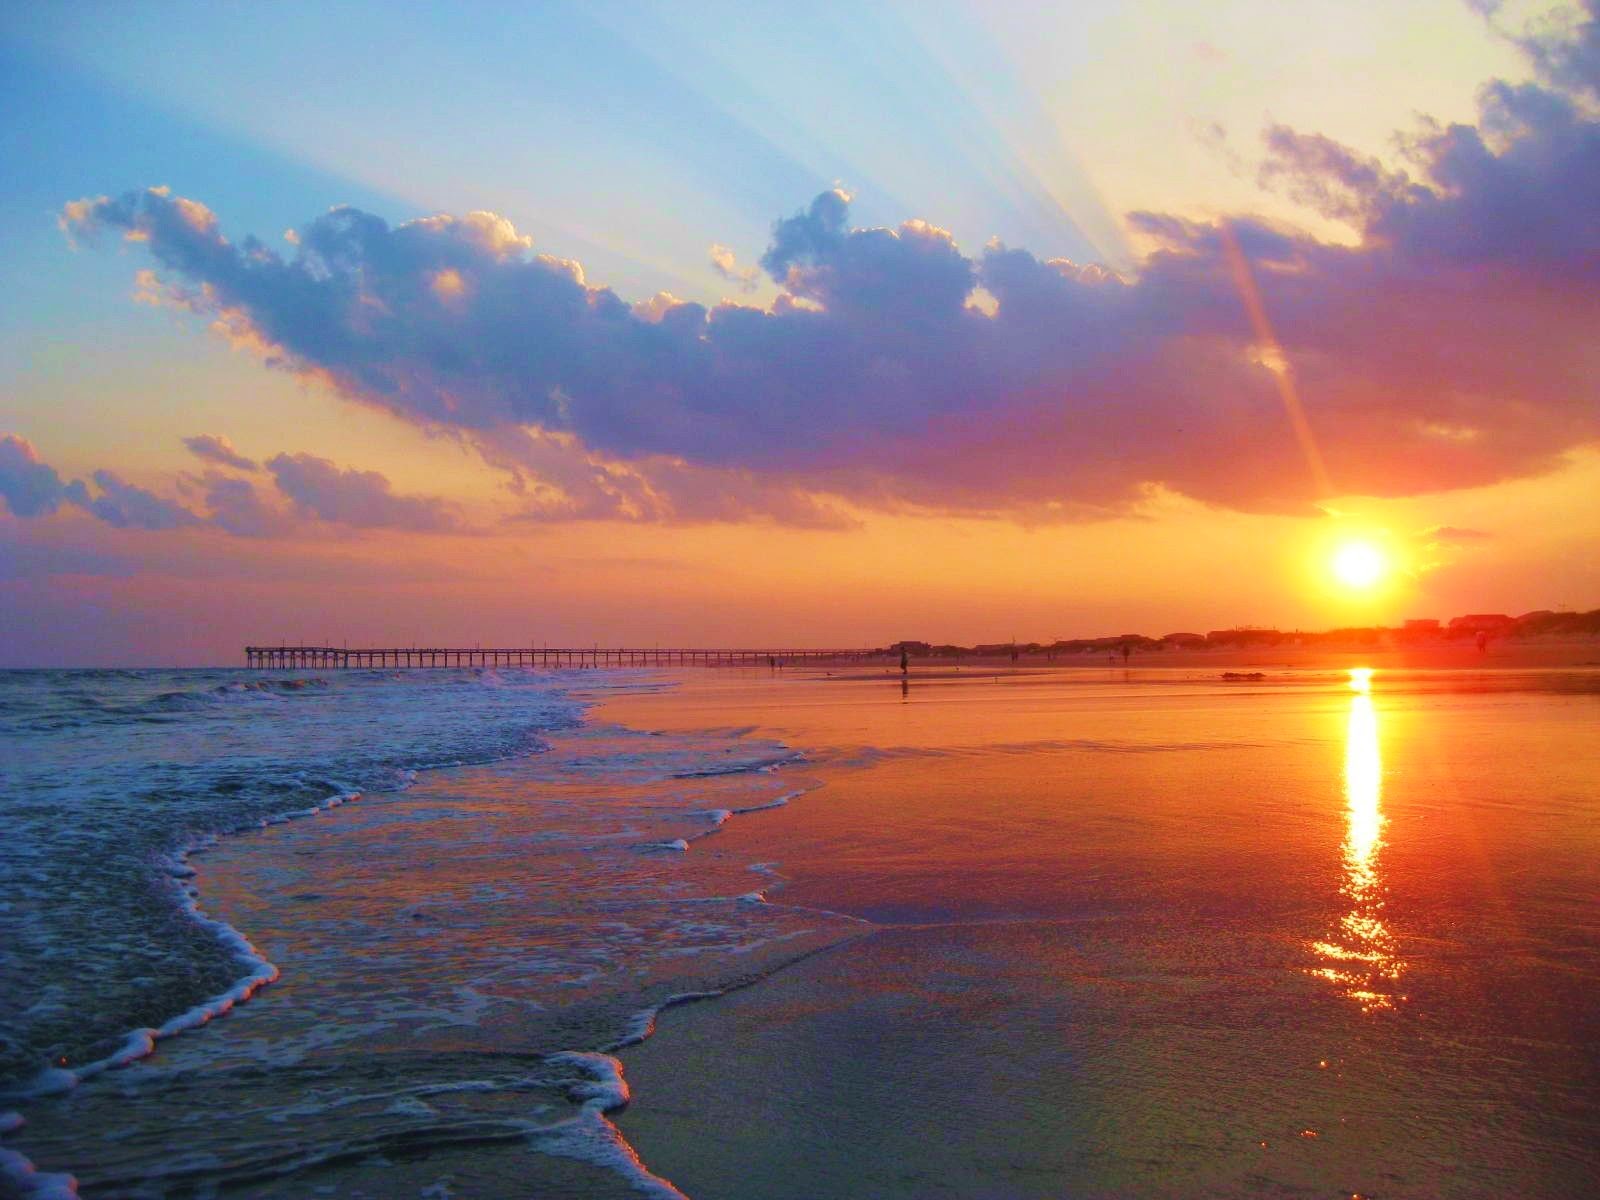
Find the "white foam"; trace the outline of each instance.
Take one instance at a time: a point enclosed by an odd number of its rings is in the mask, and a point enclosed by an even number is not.
[[[631,1098],[631,1092],[623,1076],[621,1062],[609,1054],[581,1051],[563,1051],[548,1056],[547,1062],[569,1064],[579,1067],[589,1075],[588,1079],[576,1081],[566,1087],[569,1097],[581,1101],[584,1108],[600,1112],[608,1112],[625,1106]]]
[[[541,1131],[535,1136],[538,1148],[548,1154],[580,1160],[614,1171],[624,1177],[637,1193],[662,1200],[688,1200],[687,1196],[665,1179],[651,1172],[615,1126],[602,1112],[585,1107],[577,1116]]]
[[[235,961],[246,968],[245,974],[226,990],[170,1018],[159,1027],[130,1030],[118,1048],[103,1058],[72,1068],[45,1067],[15,1094],[21,1099],[68,1091],[87,1079],[151,1055],[158,1041],[203,1025],[251,998],[260,988],[280,978],[279,969],[266,959],[240,931],[223,921],[207,916],[199,907],[197,890],[184,882],[195,874],[188,861],[190,855],[217,843],[217,836],[208,835],[185,848],[164,866],[180,897],[180,906],[192,920],[211,931],[234,955]],[[322,807],[343,802],[355,794],[339,794]]]
[[[0,1147],[0,1184],[9,1185],[8,1194],[28,1200],[78,1200],[77,1179],[72,1174],[40,1172],[28,1158],[19,1152]],[[14,1112],[0,1113],[0,1134],[12,1132],[26,1124],[21,1114]]]
[[[805,794],[805,789],[789,792],[766,803],[732,810],[734,815],[740,815],[769,810],[787,805],[790,801],[796,799]]]
[[[667,1008],[680,1004],[722,996],[722,991],[699,991],[675,994],[666,998],[658,1005],[640,1010],[632,1015],[622,1038],[604,1047],[603,1051],[612,1052],[641,1043],[654,1033],[659,1014]]]
[[[553,1155],[581,1160],[619,1173],[641,1194],[665,1200],[689,1200],[685,1195],[665,1179],[648,1170],[635,1151],[605,1114],[627,1105],[631,1095],[619,1060],[606,1053],[567,1051],[548,1056],[547,1062],[579,1067],[588,1077],[567,1085],[567,1096],[582,1103],[578,1115],[540,1131],[536,1136],[539,1149]],[[647,1026],[639,1039],[648,1035],[658,1008],[635,1015],[636,1024],[643,1017]],[[675,996],[660,1007],[681,998]]]

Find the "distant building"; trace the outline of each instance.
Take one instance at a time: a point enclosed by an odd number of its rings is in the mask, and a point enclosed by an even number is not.
[[[1471,614],[1452,618],[1449,622],[1449,630],[1456,633],[1499,632],[1514,624],[1513,618],[1505,614]]]

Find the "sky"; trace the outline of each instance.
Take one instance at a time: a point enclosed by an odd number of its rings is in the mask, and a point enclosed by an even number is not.
[[[910,4],[49,4],[0,9],[0,666],[235,663],[245,643],[866,646],[910,638],[967,643],[1263,625],[1310,628],[1600,604],[1600,0],[1562,6],[1457,2],[1037,5],[949,2]],[[1355,544],[1383,565],[1358,586],[1333,569]]]

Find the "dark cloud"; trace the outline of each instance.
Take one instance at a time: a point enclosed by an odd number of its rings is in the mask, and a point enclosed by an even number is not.
[[[114,527],[163,530],[202,525],[203,519],[195,513],[172,501],[161,497],[143,488],[127,483],[110,470],[96,470],[93,477],[100,494],[85,505],[93,514]]]
[[[93,478],[98,495],[79,479],[64,483],[55,469],[42,461],[31,443],[15,434],[0,436],[0,491],[12,513],[23,518],[47,516],[66,503],[86,510],[105,522],[119,528],[168,529],[201,523],[199,516],[181,506],[127,482],[111,471],[95,471]]]
[[[1580,0],[1576,7],[1561,9],[1531,23],[1519,32],[1501,31],[1527,54],[1541,78],[1558,89],[1600,99],[1600,0]],[[1476,0],[1475,6],[1493,19],[1502,8],[1498,0]]]
[[[394,494],[389,480],[379,472],[342,469],[328,460],[305,453],[277,455],[265,462],[279,489],[302,515],[359,528],[386,528],[439,533],[457,528],[460,523],[446,502],[436,498]]]
[[[198,483],[211,524],[235,536],[257,538],[283,536],[292,532],[296,523],[282,508],[267,501],[250,480],[211,471],[205,473]]]
[[[65,484],[54,469],[40,459],[34,448],[27,440],[15,435],[8,434],[0,438],[0,493],[12,513],[19,517],[35,517],[53,513],[65,501],[84,503],[88,499],[81,484]]]
[[[259,464],[237,452],[227,437],[222,435],[200,434],[182,439],[186,448],[197,457],[209,463],[244,471],[257,471]]]
[[[184,304],[209,314],[280,366],[318,375],[348,397],[468,438],[532,490],[531,513],[666,519],[819,519],[819,493],[870,505],[1075,519],[1138,505],[1155,485],[1228,507],[1298,511],[1325,497],[1321,464],[1336,494],[1404,495],[1475,485],[1552,469],[1571,449],[1600,439],[1600,204],[1600,128],[1588,99],[1593,6],[1588,19],[1523,41],[1545,83],[1486,85],[1477,124],[1425,125],[1405,142],[1403,164],[1389,167],[1316,134],[1269,129],[1265,180],[1356,229],[1353,246],[1251,218],[1199,223],[1162,213],[1132,213],[1128,223],[1156,245],[1135,279],[994,244],[968,257],[943,230],[916,220],[892,229],[852,228],[846,194],[831,190],[776,226],[761,265],[784,292],[770,308],[656,301],[634,308],[567,261],[539,254],[505,220],[486,213],[425,218],[395,227],[357,209],[337,209],[303,227],[291,259],[252,239],[231,243],[205,206],[155,190],[69,204],[62,219],[71,232],[120,231],[144,242]],[[1284,395],[1298,396],[1322,463],[1312,470],[1285,413]],[[337,487],[309,511],[365,512]],[[320,498],[331,485],[320,475],[293,484]],[[398,522],[435,520],[436,511],[412,506]],[[1242,296],[1255,294],[1261,320],[1253,320]],[[377,485],[342,485],[370,497]]]
[[[278,495],[290,502],[288,510],[248,479],[214,470],[178,477],[176,490],[196,508],[129,483],[108,469],[93,472],[93,488],[81,481],[64,482],[26,439],[10,434],[0,437],[0,492],[13,515],[26,518],[48,516],[64,504],[80,508],[117,529],[163,530],[210,527],[240,537],[278,537],[301,531],[305,518],[361,529],[400,529],[425,532],[468,532],[452,508],[439,498],[395,494],[389,480],[380,473],[341,468],[329,461],[306,453],[278,455],[266,462]]]

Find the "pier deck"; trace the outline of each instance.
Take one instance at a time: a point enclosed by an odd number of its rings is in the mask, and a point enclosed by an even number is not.
[[[557,647],[396,647],[362,648],[278,645],[245,647],[246,665],[252,669],[364,669],[393,668],[668,666],[681,665],[760,665],[772,662],[788,665],[834,661],[859,663],[883,652],[861,649],[683,648]]]

